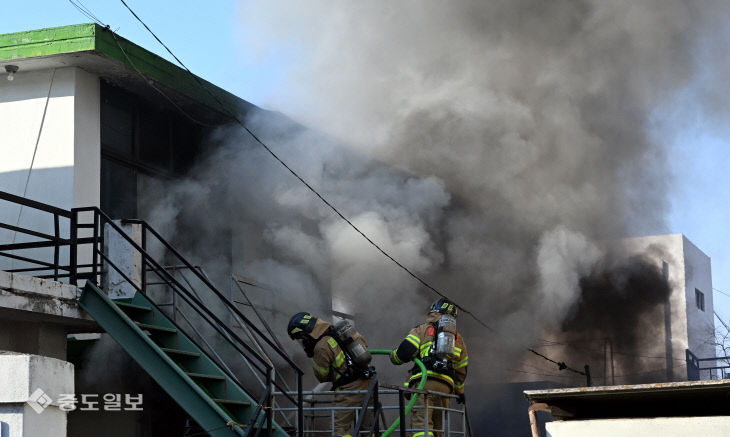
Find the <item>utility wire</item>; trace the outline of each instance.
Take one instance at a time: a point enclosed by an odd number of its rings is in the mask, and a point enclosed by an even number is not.
[[[598,354],[603,353],[603,350],[579,347],[575,346],[575,343],[568,343],[554,342],[551,344],[543,344],[534,347],[539,348],[557,346],[562,346],[570,348],[580,352],[591,354]],[[652,356],[644,355],[628,352],[614,350],[613,354],[617,355],[621,355],[638,358],[659,359],[666,359],[666,356]],[[687,360],[680,358],[673,358],[673,360],[678,361],[684,362]]]
[[[337,208],[331,203],[285,162],[251,130],[244,124],[236,114],[228,110],[225,104],[213,93],[209,89],[172,51],[130,7],[124,0],[120,0],[125,7],[164,48],[178,63],[215,101],[223,112],[234,121],[243,129],[280,164],[337,215],[383,255],[424,286],[442,298],[449,299],[463,312],[468,315],[479,324],[493,333],[498,334],[496,330],[477,317],[474,313],[457,303],[423,279],[388,253],[362,231]],[[527,350],[559,366],[560,370],[566,369],[581,375],[587,375],[583,372],[570,368],[563,362],[558,362],[536,352],[531,349]]]
[[[559,362],[552,359],[530,348],[528,351],[540,357],[557,365],[559,370],[568,370],[575,373],[585,376],[587,373],[572,368],[566,365],[565,362]]]
[[[124,0],[119,0],[129,11],[149,32],[179,64],[184,69],[191,75],[194,79],[218,104],[221,110],[240,126],[261,146],[277,161],[353,229],[359,234],[382,254],[389,259],[408,274],[424,286],[443,298],[449,299],[466,314],[470,316],[481,325],[495,334],[496,330],[489,326],[470,311],[457,303],[416,274],[389,254],[355,225],[337,208],[324,197],[287,164],[234,114],[223,104],[218,97],[211,92],[208,88],[171,50],[128,5]]]
[[[712,289],[715,291],[716,291],[728,297],[730,297],[730,293],[728,293],[713,287]]]
[[[97,16],[93,14],[93,12],[88,8],[79,0],[73,1],[75,0],[69,0],[70,3],[80,12],[88,18],[100,25],[106,27]]]
[[[721,323],[726,329],[730,334],[730,327],[724,322],[722,318],[721,319],[717,312],[713,311],[713,312],[715,316]]]
[[[24,188],[22,197],[25,198],[27,194],[28,187],[37,153],[38,148],[44,125],[53,85],[55,76],[56,68],[53,68],[51,76],[49,86],[40,124],[29,169]],[[21,204],[16,223],[16,229],[19,225],[23,209],[23,205]],[[16,242],[17,234],[16,230],[13,235],[13,244]]]

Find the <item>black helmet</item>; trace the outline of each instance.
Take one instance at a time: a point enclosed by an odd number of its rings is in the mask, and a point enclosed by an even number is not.
[[[449,300],[445,298],[441,298],[432,304],[429,310],[430,313],[439,313],[452,315],[455,318],[458,314],[458,307],[454,303]]]
[[[300,339],[312,332],[318,319],[306,312],[300,312],[291,317],[290,322],[289,320],[287,331],[290,337],[295,340]]]

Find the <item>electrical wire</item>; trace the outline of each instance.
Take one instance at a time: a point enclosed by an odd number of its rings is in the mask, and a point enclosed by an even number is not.
[[[553,344],[545,344],[534,346],[537,348],[544,347],[561,346],[568,347],[574,350],[581,352],[592,354],[599,354],[603,353],[603,350],[594,349],[586,348],[580,348],[573,345],[576,343],[567,343],[553,342]],[[626,356],[638,358],[659,359],[666,359],[666,356],[652,356],[644,355],[633,353],[613,350],[613,354]],[[673,358],[673,360],[678,361],[684,362],[687,360],[680,358]]]
[[[566,365],[565,362],[559,362],[552,359],[538,352],[533,349],[529,348],[528,351],[544,359],[557,365],[559,370],[567,370],[581,375],[586,376],[585,372],[574,369]]]
[[[713,287],[712,289],[715,291],[716,291],[728,297],[730,297],[730,293],[728,293]]]
[[[361,230],[336,207],[331,203],[283,160],[250,129],[241,120],[235,113],[229,110],[226,106],[172,51],[132,9],[124,0],[120,0],[125,7],[135,18],[198,84],[219,105],[220,110],[243,129],[273,158],[346,223],[384,256],[425,287],[441,297],[450,300],[464,313],[468,315],[480,325],[493,333],[498,334],[496,330],[479,318],[472,312],[456,302],[415,273],[388,253]],[[584,376],[585,372],[569,368],[565,363],[556,361],[536,352],[531,349],[527,350],[559,366],[560,370],[566,369]],[[157,91],[164,95],[158,88]],[[146,81],[152,85],[152,81]]]
[[[456,302],[427,282],[384,250],[346,217],[342,212],[331,203],[287,164],[268,146],[252,131],[241,121],[239,117],[230,111],[222,101],[214,94],[207,87],[171,50],[130,7],[124,0],[119,0],[129,11],[165,49],[178,63],[181,67],[187,71],[194,79],[216,102],[222,111],[242,128],[278,162],[296,178],[328,207],[383,255],[389,259],[404,271],[424,286],[442,298],[448,299],[456,305],[461,311],[470,316],[478,323],[493,333],[497,333],[496,330],[489,326],[470,311]]]
[[[388,253],[361,230],[336,207],[331,203],[285,162],[251,130],[241,120],[236,114],[228,110],[225,104],[201,81],[199,77],[192,72],[152,30],[130,7],[125,0],[120,0],[125,7],[135,18],[200,86],[204,90],[213,98],[225,115],[229,117],[244,130],[268,153],[338,216],[375,248],[383,255],[421,284],[442,298],[448,299],[452,302],[463,312],[468,315],[479,324],[493,333],[498,334],[498,332],[470,311],[427,282]],[[527,350],[559,366],[560,370],[566,369],[581,375],[586,375],[586,373],[569,367],[563,362],[558,362],[536,352],[531,349]]]
[[[563,374],[541,373],[525,371],[521,370],[502,368],[501,370],[509,372],[524,374],[540,376],[552,377],[557,378],[576,378],[575,376]]]
[[[55,76],[56,68],[53,68],[48,89],[41,120],[36,139],[33,153],[24,188],[22,198],[26,197],[28,188],[36,157],[38,148],[44,125]],[[19,227],[21,217],[23,210],[23,205],[21,205],[19,211],[16,223],[16,228]],[[14,231],[12,243],[15,244],[17,236],[17,231]]]
[[[79,0],[69,0],[70,3],[80,12],[88,18],[100,25],[105,27],[106,25],[88,8]]]

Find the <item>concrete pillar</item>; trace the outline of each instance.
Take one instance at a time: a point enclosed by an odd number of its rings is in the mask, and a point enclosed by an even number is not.
[[[120,271],[140,287],[142,283],[142,256],[118,231],[107,225],[104,230],[104,253],[119,270],[112,267],[106,263],[102,280],[103,290],[112,298],[133,298],[136,289],[124,278]],[[124,230],[127,235],[140,246],[142,245],[142,229],[140,224],[123,224],[118,220],[114,222]]]
[[[43,356],[5,352],[0,352],[0,437],[30,437],[43,436],[66,437],[67,413],[58,406],[62,394],[74,395],[74,366],[68,362]]]

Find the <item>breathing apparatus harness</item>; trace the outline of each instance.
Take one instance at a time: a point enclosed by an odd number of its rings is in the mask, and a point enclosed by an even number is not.
[[[367,348],[362,341],[362,337],[347,320],[341,320],[327,330],[324,335],[330,335],[337,343],[344,355],[346,364],[344,372],[339,372],[332,367],[332,373],[336,372],[340,374],[339,379],[332,377],[333,383],[333,389],[335,389],[360,379],[371,379],[376,373],[375,368],[370,365],[372,357]]]
[[[432,343],[428,350],[428,354],[420,357],[427,370],[446,375],[454,379],[454,364],[457,358],[455,347],[458,336],[455,317],[450,314],[443,314],[438,321],[431,322],[427,329],[427,335],[432,337]],[[411,371],[414,375],[419,370],[415,365]]]

